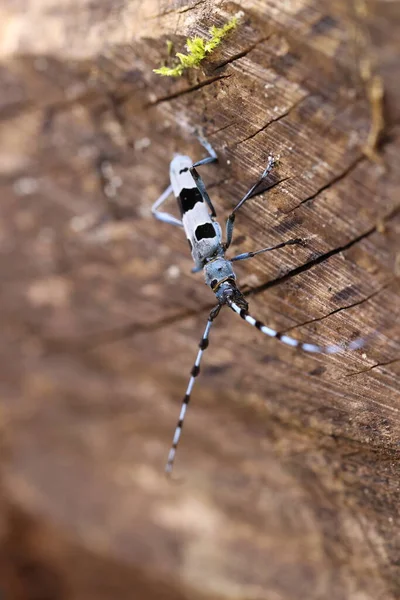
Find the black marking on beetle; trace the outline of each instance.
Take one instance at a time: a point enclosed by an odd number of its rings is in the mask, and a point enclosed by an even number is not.
[[[261,330],[261,329],[263,325],[263,323],[261,321],[257,320],[256,319],[255,327],[260,330]]]
[[[243,319],[245,319],[247,315],[247,312],[243,309],[241,309],[240,313],[240,317]]]
[[[194,365],[192,369],[191,374],[193,377],[197,377],[200,371],[200,367],[196,365]]]
[[[199,241],[206,238],[212,238],[216,237],[216,233],[214,228],[212,224],[210,223],[206,223],[198,226],[195,231],[195,235],[197,240]]]
[[[199,344],[199,348],[202,350],[204,350],[208,348],[209,342],[208,338],[203,338]]]
[[[202,203],[203,199],[197,187],[187,189],[189,188],[183,188],[180,193],[178,199],[181,213],[182,217],[188,211],[193,209],[198,202]]]
[[[179,171],[179,174],[181,174],[188,171],[189,170],[188,167],[186,167],[184,168]]]
[[[211,288],[213,288],[217,285],[218,281],[217,279],[213,279],[211,282]]]

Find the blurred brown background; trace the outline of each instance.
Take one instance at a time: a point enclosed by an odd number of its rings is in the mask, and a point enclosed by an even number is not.
[[[399,307],[400,3],[362,0],[323,3],[312,0],[245,1],[241,2],[102,0],[98,2],[22,0],[0,6],[0,83],[1,453],[0,586],[5,600],[177,599],[294,600],[392,600],[400,597],[399,494]],[[239,212],[232,255],[301,236],[306,242],[237,265],[237,273],[255,316],[301,340],[332,343],[368,336],[365,349],[329,357],[305,355],[265,337],[225,309],[218,318],[193,396],[176,462],[177,484],[166,482],[163,469],[193,359],[213,298],[200,275],[190,274],[192,262],[182,230],[154,221],[150,206],[168,184],[168,164],[175,151],[200,159],[205,154],[192,132],[199,125],[219,154],[220,163],[202,169],[221,221],[262,171],[271,152],[281,160],[268,181],[270,191],[259,194]],[[221,26],[241,8],[241,24],[200,68],[174,81],[151,72],[167,58],[166,39],[183,52],[186,36],[205,35],[212,24]]]

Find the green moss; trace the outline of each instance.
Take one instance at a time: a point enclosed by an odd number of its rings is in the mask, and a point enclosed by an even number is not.
[[[237,27],[239,20],[238,15],[234,15],[223,27],[220,28],[213,26],[209,29],[210,39],[208,40],[200,37],[188,38],[186,44],[187,54],[176,53],[176,57],[179,61],[175,67],[171,67],[163,66],[152,71],[162,76],[178,77],[182,75],[185,69],[192,68],[198,68],[203,60],[220,44],[227,33]],[[167,41],[168,51],[171,47],[171,42]]]
[[[166,42],[167,46],[167,54],[169,58],[172,54],[174,45],[172,41],[171,40],[167,40]]]

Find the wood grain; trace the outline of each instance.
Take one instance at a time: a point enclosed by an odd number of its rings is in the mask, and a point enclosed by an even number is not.
[[[399,549],[400,329],[399,280],[400,232],[400,172],[398,4],[387,2],[244,1],[240,2],[125,1],[80,5],[64,0],[55,4],[22,2],[1,9],[3,35],[0,45],[0,215],[2,444],[0,578],[5,597],[16,599],[212,598],[254,600],[332,599],[393,600],[400,595]],[[204,153],[193,132],[199,126],[218,152],[219,163],[202,169],[221,221],[258,177],[271,153],[280,158],[265,190],[248,202],[238,215],[232,254],[257,249],[299,236],[306,242],[236,265],[253,314],[281,332],[319,343],[336,343],[366,336],[366,348],[333,356],[308,356],[260,335],[225,308],[217,320],[193,396],[176,463],[177,486],[164,480],[163,468],[190,369],[213,297],[200,275],[190,274],[192,263],[182,231],[152,220],[151,205],[168,183],[168,164],[175,151],[200,159]],[[205,35],[211,25],[219,26],[241,8],[242,24],[198,70],[172,81],[151,72],[166,56],[167,38],[181,51],[188,35]],[[374,77],[383,83],[384,103],[372,105]],[[110,163],[117,193],[111,196],[102,165]],[[385,130],[370,134],[382,109]]]

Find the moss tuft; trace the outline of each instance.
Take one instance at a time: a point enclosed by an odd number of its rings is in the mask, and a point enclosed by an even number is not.
[[[188,38],[186,44],[187,54],[176,53],[176,57],[179,61],[175,67],[162,66],[152,71],[162,76],[178,77],[182,75],[185,69],[192,68],[198,68],[203,60],[220,44],[227,33],[237,27],[239,20],[239,16],[235,15],[221,28],[213,26],[209,29],[210,39],[208,40],[201,37]],[[170,53],[171,50],[171,42],[167,40],[167,46]]]

